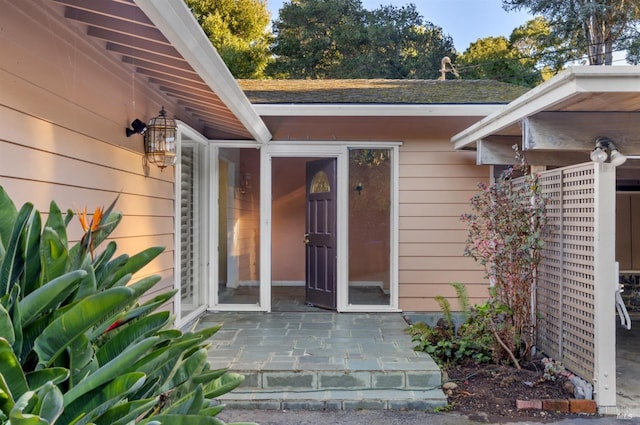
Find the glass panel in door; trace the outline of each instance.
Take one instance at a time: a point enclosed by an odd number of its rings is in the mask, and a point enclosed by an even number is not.
[[[348,303],[354,305],[390,305],[390,287],[391,281],[390,258],[391,224],[391,149],[350,149],[349,160],[349,280]]]
[[[218,304],[245,304],[255,305],[259,304],[260,294],[259,276],[260,272],[260,181],[260,150],[253,148],[219,148],[219,229],[218,300]]]

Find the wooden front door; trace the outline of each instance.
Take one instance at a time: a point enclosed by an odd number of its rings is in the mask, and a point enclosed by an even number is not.
[[[336,158],[331,158],[307,162],[306,167],[306,232],[305,236],[306,252],[306,302],[315,306],[335,310],[336,306],[336,217],[337,213],[336,202]]]

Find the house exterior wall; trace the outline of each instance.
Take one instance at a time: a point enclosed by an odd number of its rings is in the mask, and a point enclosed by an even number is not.
[[[163,104],[169,112],[175,107],[148,88],[145,82],[138,79],[117,60],[107,55],[104,48],[85,42],[86,35],[59,18],[48,3],[34,2],[13,2],[0,0],[2,11],[0,18],[0,82],[0,182],[19,208],[25,202],[30,201],[45,214],[53,199],[62,210],[88,208],[89,212],[99,206],[107,206],[119,195],[116,207],[125,216],[113,235],[120,253],[134,254],[148,247],[159,245],[167,249],[137,275],[161,274],[162,280],[155,288],[156,292],[173,287],[174,205],[174,173],[171,167],[162,172],[153,165],[145,176],[142,158],[143,144],[141,135],[126,138],[124,129],[135,117],[145,121],[156,115]],[[75,221],[69,225],[69,240],[78,240],[82,234],[79,224]]]
[[[466,284],[471,304],[483,302],[487,296],[488,283],[483,277],[485,272],[471,258],[463,256],[467,234],[466,225],[459,219],[462,214],[470,211],[470,198],[478,191],[478,182],[489,182],[490,167],[476,165],[475,152],[454,151],[449,140],[438,140],[406,140],[400,148],[399,193],[399,307],[404,311],[441,311],[434,297],[443,296],[449,299],[453,309],[457,309],[456,293],[450,283],[459,282]]]

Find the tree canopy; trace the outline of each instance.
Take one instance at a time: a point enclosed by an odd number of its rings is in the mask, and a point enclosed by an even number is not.
[[[275,40],[272,50],[276,58],[266,71],[269,75],[282,78],[382,78],[402,79],[413,78],[437,78],[441,59],[445,56],[455,57],[452,38],[443,34],[442,29],[427,21],[421,16],[414,4],[398,7],[386,5],[371,11],[364,9],[360,0],[292,0],[283,4],[279,17],[273,24]]]
[[[590,65],[611,65],[613,52],[617,50],[622,50],[629,47],[638,36],[636,25],[640,19],[640,0],[502,0],[503,8],[507,10],[516,10],[527,9],[531,14],[544,16],[549,22],[553,35],[568,42],[568,46],[578,55],[586,55]]]
[[[572,58],[565,53],[570,51],[563,47],[563,41],[552,35],[550,27],[545,18],[537,17],[514,29],[509,38],[503,36],[482,38],[472,43],[457,60],[457,66],[462,78],[467,79],[491,79],[529,87],[534,86],[554,75],[563,68],[564,64]]]
[[[264,76],[264,71],[271,58],[269,49],[272,39],[271,34],[267,31],[270,20],[266,0],[184,0],[231,72],[237,78],[260,78]]]

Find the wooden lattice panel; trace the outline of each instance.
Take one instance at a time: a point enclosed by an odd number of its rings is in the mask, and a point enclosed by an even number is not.
[[[545,238],[541,264],[539,268],[536,295],[537,329],[537,343],[540,350],[561,363],[570,370],[588,380],[592,380],[594,376],[595,347],[594,316],[595,307],[594,302],[594,217],[595,213],[594,194],[594,183],[596,168],[592,163],[545,172],[540,175],[539,183],[543,194],[548,198],[547,215],[550,231]]]

